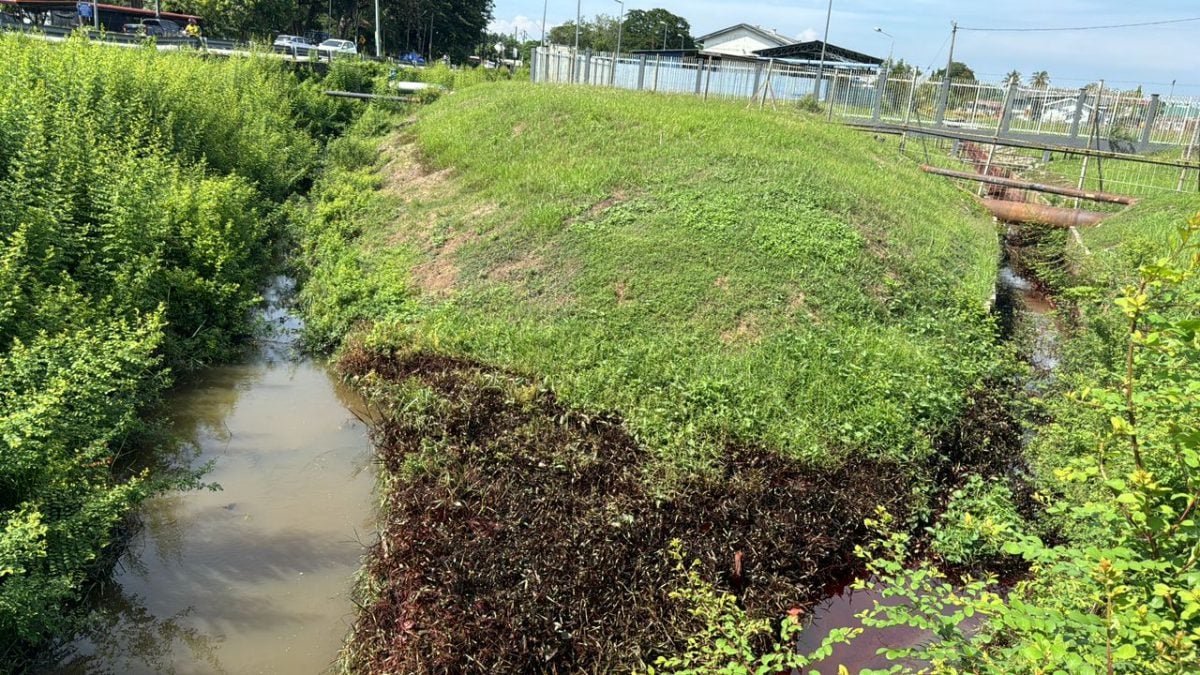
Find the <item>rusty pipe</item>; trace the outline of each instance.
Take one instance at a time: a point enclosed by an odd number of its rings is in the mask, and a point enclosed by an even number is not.
[[[1065,228],[1097,225],[1109,214],[1029,203],[1005,201],[993,199],[980,199],[981,203],[999,220],[1008,222],[1035,223]]]
[[[921,165],[921,169],[927,173],[954,178],[981,182],[990,184],[1086,199],[1094,201],[1127,205],[1137,204],[1137,198],[1110,193],[1084,190],[1073,188],[1031,182],[996,176],[957,171],[935,167],[928,165]]]

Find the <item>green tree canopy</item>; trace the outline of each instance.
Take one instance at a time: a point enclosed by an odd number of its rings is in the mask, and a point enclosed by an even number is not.
[[[374,48],[374,0],[163,0],[162,9],[195,14],[203,17],[209,36],[243,39],[269,39],[280,33],[302,34],[309,30],[323,30],[339,38],[355,40],[363,36],[371,53]],[[447,54],[456,62],[475,52],[485,37],[484,32],[492,17],[493,0],[379,0],[385,53],[397,54],[415,51],[435,59]]]
[[[690,25],[687,20],[664,9],[631,10],[626,14],[622,31],[620,18],[601,14],[591,19],[585,19],[580,23],[579,48],[600,51],[612,51],[616,49],[619,30],[622,51],[664,48],[664,33],[666,40],[666,48],[673,49],[695,49],[695,41],[690,32]],[[550,30],[548,40],[553,44],[573,46],[575,42],[575,21],[569,21]]]
[[[976,76],[972,69],[962,62],[954,61],[950,67],[950,76],[952,80],[959,80],[976,81]],[[946,68],[940,68],[931,75],[934,80],[943,79],[946,74]]]

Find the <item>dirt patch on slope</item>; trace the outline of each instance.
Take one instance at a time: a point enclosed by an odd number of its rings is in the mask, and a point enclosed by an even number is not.
[[[384,177],[383,191],[395,195],[407,203],[427,200],[442,191],[453,172],[450,168],[435,171],[430,169],[421,162],[416,145],[410,141],[398,139],[383,146],[382,151],[387,161],[380,174]]]
[[[753,616],[783,617],[790,608],[817,601],[828,581],[844,578],[856,565],[852,552],[865,534],[862,522],[880,503],[901,514],[908,486],[897,467],[860,460],[832,471],[816,471],[758,449],[730,447],[718,461],[717,476],[685,478],[667,499],[646,490],[648,456],[613,414],[588,414],[563,406],[552,393],[525,379],[460,360],[418,353],[381,354],[350,346],[338,367],[371,393],[380,415],[374,430],[378,453],[393,481],[379,541],[367,565],[372,600],[360,615],[347,651],[354,672],[623,672],[682,649],[697,620],[668,594],[681,581],[665,553],[671,539],[682,539],[688,556],[702,561],[704,574],[735,594]],[[744,572],[734,578],[734,556],[741,553]]]
[[[446,296],[458,281],[459,269],[455,261],[455,255],[462,246],[479,238],[475,231],[465,230],[452,235],[441,247],[430,252],[428,260],[414,266],[412,270],[413,279],[425,293],[436,296]]]

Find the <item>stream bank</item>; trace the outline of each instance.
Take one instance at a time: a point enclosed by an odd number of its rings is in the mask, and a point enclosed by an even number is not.
[[[1055,305],[1045,283],[1031,277],[1034,268],[1022,258],[1022,250],[1030,244],[1018,223],[1001,224],[1002,253],[996,281],[996,292],[993,307],[1000,341],[1016,343],[1019,357],[1031,367],[1020,386],[1026,395],[1035,396],[1052,382],[1060,361],[1059,350],[1060,337]],[[920,663],[891,660],[877,653],[881,649],[909,649],[934,638],[929,632],[905,626],[865,627],[858,615],[873,608],[877,602],[884,605],[900,603],[900,598],[886,598],[875,589],[856,591],[847,583],[835,588],[830,596],[813,607],[807,625],[798,642],[799,651],[806,653],[816,648],[830,631],[840,628],[863,629],[863,633],[850,644],[835,645],[830,656],[813,665],[816,673],[836,673],[839,665],[856,672],[863,669],[887,669],[899,663],[909,667],[920,667]],[[1023,491],[1027,491],[1027,467],[1021,450],[1004,453],[1013,456],[996,458],[991,470],[1004,474]],[[1026,447],[1036,432],[1028,428],[1019,434],[1019,448]],[[1010,412],[1008,422],[1015,425],[1018,413]],[[1012,576],[1014,570],[1004,570],[1002,576]],[[986,465],[987,458],[975,457]],[[963,415],[969,417],[974,413],[969,410]]]
[[[355,417],[363,402],[334,376],[324,362],[301,356],[296,346],[301,323],[289,312],[291,280],[278,279],[269,292],[264,322],[270,329],[242,362],[208,369],[173,392],[167,406],[176,443],[167,463],[195,467],[213,463],[203,481],[219,484],[221,489],[168,493],[150,499],[139,512],[140,527],[108,580],[95,589],[90,600],[94,608],[89,630],[59,650],[54,671],[69,673],[315,673],[332,666],[354,615],[349,595],[363,550],[374,535],[372,453],[364,425]]]

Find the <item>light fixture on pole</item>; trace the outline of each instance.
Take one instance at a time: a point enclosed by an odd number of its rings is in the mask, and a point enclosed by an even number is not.
[[[667,24],[663,20],[658,23],[663,26],[663,37],[662,41],[660,45],[660,50],[665,50],[666,46]]]
[[[890,41],[888,56],[886,62],[885,62],[889,71],[892,69],[892,58],[894,47],[894,36],[879,27],[875,27],[873,31],[890,38],[891,42]]]

